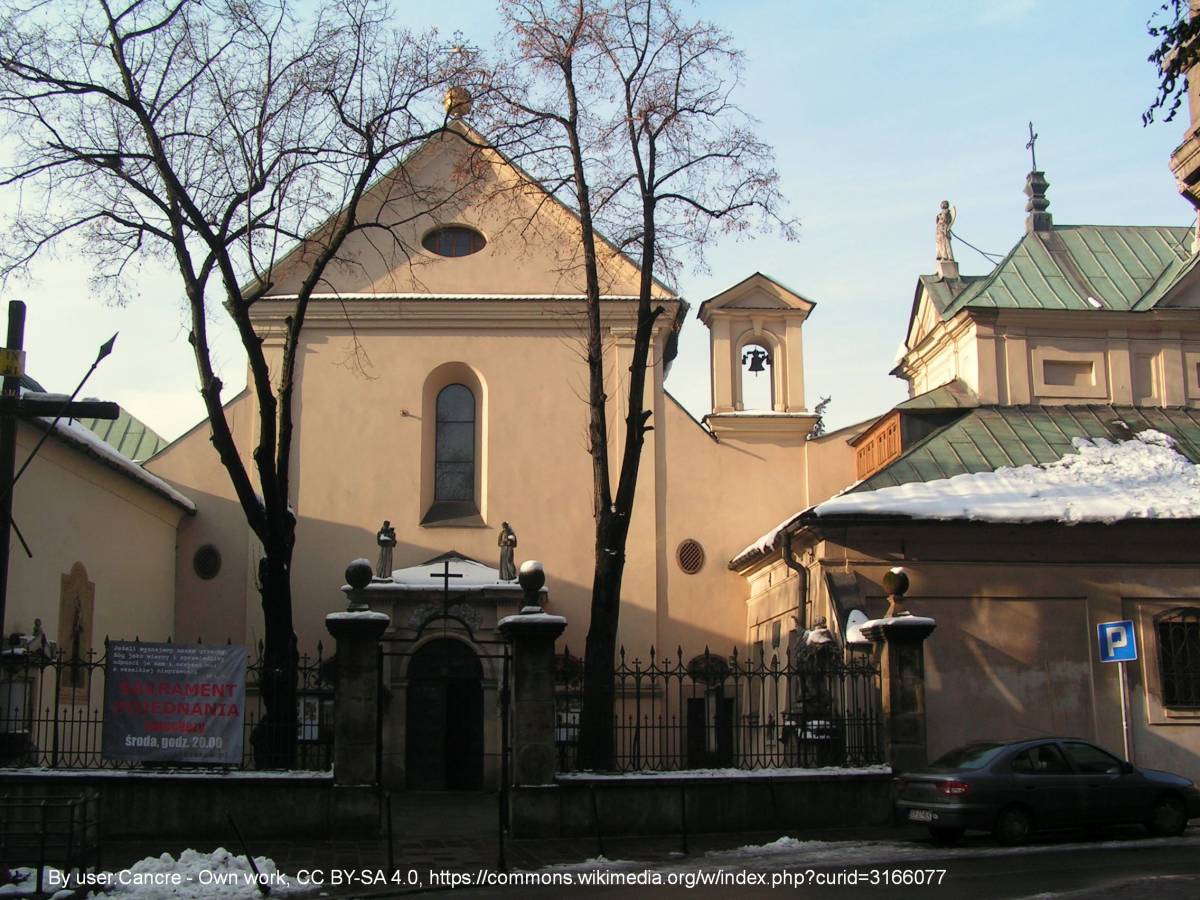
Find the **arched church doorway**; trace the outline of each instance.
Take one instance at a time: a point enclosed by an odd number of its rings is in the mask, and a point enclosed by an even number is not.
[[[480,790],[483,785],[483,714],[482,667],[479,659],[470,647],[458,640],[442,638],[423,645],[412,656],[408,669],[406,732],[405,736],[407,784],[409,789],[434,790]]]

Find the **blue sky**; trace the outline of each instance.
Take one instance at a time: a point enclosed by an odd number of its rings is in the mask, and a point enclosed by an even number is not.
[[[804,331],[808,404],[832,394],[828,420],[835,428],[880,413],[904,395],[904,384],[887,375],[906,324],[917,275],[934,268],[934,217],[940,200],[949,199],[959,210],[955,231],[983,250],[1004,254],[1023,233],[1027,121],[1035,122],[1038,162],[1050,181],[1050,210],[1058,224],[1190,224],[1194,214],[1175,191],[1166,161],[1185,131],[1182,121],[1142,128],[1139,115],[1155,94],[1145,23],[1156,2],[1009,0],[970,2],[748,2],[700,3],[697,11],[725,26],[748,56],[742,100],[777,153],[784,191],[802,226],[793,244],[767,237],[725,242],[709,250],[703,270],[686,272],[679,286],[695,310],[703,300],[759,269],[818,303]],[[71,390],[105,338],[120,329],[117,351],[90,380],[87,393],[120,402],[168,438],[203,418],[176,282],[149,272],[139,281],[140,296],[118,309],[89,294],[86,269],[65,253],[38,266],[35,283],[9,286],[3,299],[24,298],[30,306],[26,340],[29,372],[52,390]],[[447,36],[460,28],[473,43],[486,47],[499,26],[493,3],[450,0],[441,4],[398,4],[398,10],[414,28],[436,25]],[[697,417],[708,411],[708,335],[691,315],[668,387]],[[236,391],[246,379],[237,342],[225,328],[218,354],[226,384]],[[973,250],[954,245],[963,273],[982,273],[991,266]]]

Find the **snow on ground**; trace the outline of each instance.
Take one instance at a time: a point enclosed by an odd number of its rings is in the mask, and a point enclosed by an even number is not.
[[[236,855],[223,848],[218,848],[209,854],[186,848],[177,859],[168,853],[144,859],[123,870],[83,874],[82,883],[72,876],[70,882],[61,870],[47,868],[43,870],[43,891],[51,895],[76,896],[76,889],[85,888],[91,898],[115,897],[121,900],[188,900],[218,896],[230,900],[261,900],[260,884],[266,885],[272,897],[301,890],[296,882],[281,874],[271,859],[259,856],[254,859],[257,874],[245,855]],[[35,871],[18,868],[16,883],[0,886],[0,898],[32,895],[36,890]]]
[[[965,519],[994,522],[1020,522],[1043,521],[1110,523],[1130,519],[1168,519],[1200,517],[1200,466],[1192,463],[1176,450],[1172,437],[1149,428],[1128,441],[1074,438],[1075,452],[1046,465],[1031,465],[882,488],[866,492],[843,494],[814,507],[816,515],[869,514],[893,514],[922,519]]]
[[[222,847],[206,855],[193,849],[185,849],[177,859],[166,853],[158,857],[147,857],[125,870],[114,874],[110,883],[104,886],[104,895],[119,897],[123,900],[172,900],[218,896],[232,900],[256,900],[262,896],[258,887],[259,882],[269,886],[272,897],[295,888],[290,881],[280,874],[273,861],[265,857],[255,857],[256,875],[246,856],[234,854]]]
[[[726,850],[716,850],[689,857],[677,856],[669,861],[617,860],[597,857],[574,863],[550,865],[542,872],[639,871],[649,869],[664,873],[696,870],[759,871],[776,871],[816,866],[876,866],[898,863],[914,863],[922,860],[990,857],[1069,852],[1076,850],[1114,849],[1137,850],[1158,847],[1179,847],[1182,852],[1200,852],[1200,835],[1193,834],[1177,838],[1144,838],[1095,842],[1031,844],[1013,847],[1006,847],[989,844],[948,848],[917,840],[877,841],[858,840],[838,841],[802,840],[786,836],[762,845],[749,845]]]
[[[643,771],[624,773],[571,772],[557,775],[555,780],[562,782],[577,780],[589,781],[604,780],[634,781],[671,779],[762,778],[781,778],[845,776],[850,775],[887,775],[892,773],[891,765],[881,764],[859,767],[772,768],[753,769],[717,768],[664,771]]]

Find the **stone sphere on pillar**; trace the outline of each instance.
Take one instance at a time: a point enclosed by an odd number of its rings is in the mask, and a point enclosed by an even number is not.
[[[370,584],[374,574],[374,570],[370,562],[363,557],[350,562],[345,571],[346,582],[355,590],[362,590]]]
[[[527,560],[521,564],[518,574],[518,580],[524,592],[527,607],[540,607],[539,594],[545,583],[545,574],[543,564],[536,560]]]
[[[909,588],[910,582],[907,574],[902,567],[894,567],[882,577],[882,586],[888,595],[893,595],[897,597],[903,597]]]

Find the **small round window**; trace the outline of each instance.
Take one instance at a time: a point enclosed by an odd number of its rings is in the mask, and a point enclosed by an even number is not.
[[[193,562],[195,572],[201,579],[209,580],[215,577],[221,570],[221,557],[217,548],[210,544],[203,546],[196,551]]]
[[[487,241],[480,232],[466,226],[449,226],[436,228],[425,235],[422,242],[424,248],[428,251],[444,257],[460,257],[477,253],[485,247]]]

